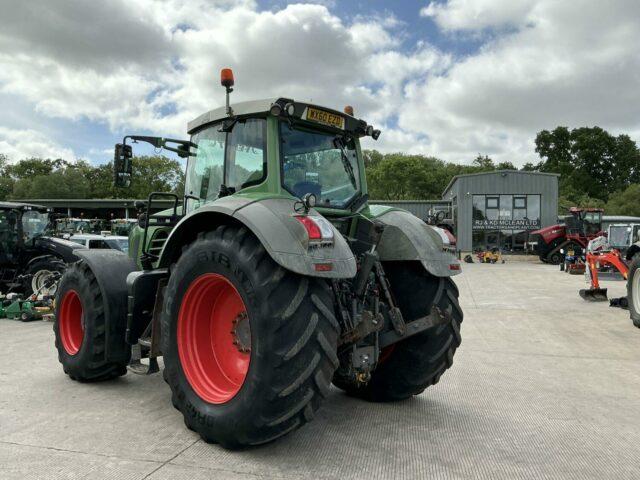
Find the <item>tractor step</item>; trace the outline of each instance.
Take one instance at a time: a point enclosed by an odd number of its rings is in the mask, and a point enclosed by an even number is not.
[[[141,362],[142,354],[141,344],[137,343],[131,347],[131,359],[129,365],[127,366],[128,370],[135,374],[142,375],[148,375],[153,374],[159,372],[159,366],[156,358],[153,357],[149,358],[149,362],[147,366]]]
[[[594,302],[599,301],[607,301],[607,288],[591,288],[589,289],[581,289],[579,292],[580,296],[585,300]]]

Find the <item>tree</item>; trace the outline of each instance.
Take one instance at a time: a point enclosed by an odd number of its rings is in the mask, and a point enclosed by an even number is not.
[[[182,195],[184,191],[184,173],[182,165],[179,161],[170,159],[164,156],[142,156],[133,158],[133,171],[131,185],[130,189],[120,189],[118,196],[122,198],[122,193],[131,198],[146,198],[150,193],[155,191],[162,192],[170,192]]]
[[[640,184],[632,184],[624,190],[612,194],[605,208],[607,214],[618,215],[640,216]]]
[[[363,150],[363,156],[364,164],[366,168],[375,167],[385,156],[376,150]]]
[[[640,153],[635,143],[627,135],[613,136],[598,126],[577,128],[570,131],[567,127],[558,127],[552,131],[544,130],[536,135],[536,151],[542,159],[538,167],[539,171],[561,173],[560,190],[562,195],[568,198],[585,196],[606,202],[612,192],[622,190],[631,184],[640,182]]]
[[[573,171],[571,149],[570,132],[567,127],[560,126],[551,131],[543,130],[537,134],[535,141],[536,146],[535,151],[543,160],[539,166],[539,171],[546,172],[560,173],[562,177],[568,175]]]
[[[504,161],[499,163],[495,166],[496,170],[517,170],[517,169],[513,164],[512,162],[508,161]]]
[[[495,166],[492,159],[486,155],[482,156],[483,155],[478,154],[478,156],[473,160],[472,165],[479,167],[482,171],[488,171],[495,170]]]
[[[31,178],[40,175],[50,175],[54,170],[68,165],[67,161],[60,159],[55,160],[36,158],[28,158],[20,161],[15,164],[6,166],[6,173],[18,181],[18,179]]]
[[[447,176],[444,162],[436,158],[419,155],[406,155],[398,153],[384,155],[376,165],[366,170],[369,188],[369,194],[371,198],[390,200],[412,199],[439,198],[447,182]]]

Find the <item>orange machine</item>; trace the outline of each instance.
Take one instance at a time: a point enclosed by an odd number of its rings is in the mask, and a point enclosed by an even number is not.
[[[617,248],[611,250],[603,251],[587,252],[586,257],[587,270],[585,272],[590,282],[590,289],[582,289],[578,292],[582,298],[589,301],[607,301],[607,288],[600,288],[598,277],[598,271],[603,267],[610,266],[614,268],[622,274],[626,281],[629,269]]]

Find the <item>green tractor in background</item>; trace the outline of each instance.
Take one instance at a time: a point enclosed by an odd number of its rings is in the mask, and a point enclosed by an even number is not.
[[[359,139],[367,135],[377,139],[380,132],[345,108],[345,113],[286,98],[228,104],[234,76],[227,68],[222,73],[222,85],[227,88],[227,106],[203,114],[189,124],[190,141],[128,135],[115,149],[114,170],[116,186],[128,186],[132,173],[132,142],[144,141],[177,153],[187,161],[184,199],[167,193],[151,194],[139,222],[131,231],[129,255],[113,250],[85,250],[78,253],[82,260],[69,268],[59,283],[54,329],[56,345],[65,374],[78,381],[106,380],[125,374],[128,365],[133,372],[152,373],[160,369],[156,358],[163,357],[165,379],[171,388],[173,405],[183,414],[186,425],[207,440],[231,448],[268,443],[309,422],[333,384],[353,396],[376,402],[407,399],[436,383],[451,364],[461,341],[460,328],[463,316],[453,275],[460,273],[460,262],[446,250],[438,233],[415,216],[397,208],[368,205],[367,185]],[[154,198],[170,195],[175,201],[172,209],[151,215]]]

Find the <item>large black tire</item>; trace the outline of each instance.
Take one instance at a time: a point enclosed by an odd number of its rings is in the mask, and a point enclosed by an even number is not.
[[[382,352],[380,362],[367,385],[362,388],[351,383],[339,373],[334,376],[334,384],[351,395],[371,401],[380,402],[403,400],[422,393],[426,388],[437,383],[445,371],[452,366],[454,354],[461,343],[460,325],[463,319],[463,314],[458,302],[459,292],[454,282],[449,278],[440,278],[432,276],[417,262],[386,262],[385,269],[394,295],[406,321],[410,321],[428,314],[434,304],[440,312],[450,317],[451,321],[392,345]]]
[[[41,272],[46,271],[63,273],[66,268],[66,264],[58,258],[53,256],[45,256],[38,259],[28,266],[25,273],[30,276],[24,283],[23,289],[25,296],[29,296],[34,293],[33,284],[32,279],[36,277]]]
[[[627,294],[629,313],[634,326],[640,328],[640,254],[636,254],[633,258],[629,269],[627,285]]]
[[[59,283],[56,295],[56,308],[53,328],[55,335],[55,345],[58,351],[58,358],[65,372],[71,379],[83,382],[101,381],[110,379],[126,374],[128,359],[119,362],[107,361],[105,354],[106,347],[104,301],[95,276],[88,265],[81,261],[69,266]],[[112,335],[109,342],[124,342],[124,338],[117,338]],[[120,344],[113,348],[121,349]]]
[[[172,265],[166,292],[162,320],[162,347],[167,379],[172,391],[172,403],[183,415],[186,426],[197,432],[205,441],[218,443],[227,448],[238,448],[272,441],[298,428],[312,419],[322,400],[327,396],[332,376],[338,365],[337,348],[339,326],[333,312],[332,292],[325,281],[295,274],[282,268],[273,261],[259,241],[245,227],[224,226],[202,235],[184,249],[178,261]],[[186,334],[181,334],[180,323],[199,315],[182,313],[200,302],[189,300],[192,287],[212,274],[233,287],[242,300],[250,327],[250,362],[236,393],[220,401],[210,401],[196,391],[184,370],[194,368],[181,362],[180,352],[187,352]],[[214,314],[210,323],[212,331],[219,317]]]

